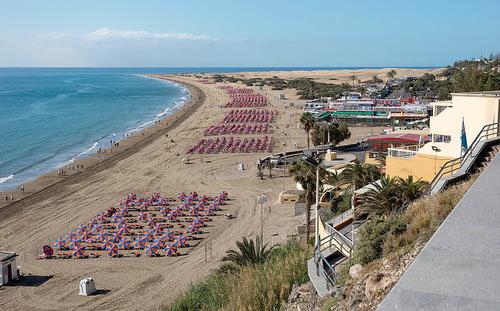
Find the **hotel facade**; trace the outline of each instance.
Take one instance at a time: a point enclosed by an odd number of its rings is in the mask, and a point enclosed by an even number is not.
[[[411,176],[430,182],[444,163],[461,156],[463,151],[462,136],[462,129],[465,128],[465,134],[468,144],[472,142],[485,125],[499,122],[500,108],[500,91],[486,92],[454,93],[451,100],[432,103],[433,115],[430,119],[430,141],[421,145],[407,146],[403,148],[389,148],[386,163],[386,174],[392,177],[397,176],[404,178]]]

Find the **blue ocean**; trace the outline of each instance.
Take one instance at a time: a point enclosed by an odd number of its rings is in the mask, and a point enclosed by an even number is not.
[[[72,69],[5,69],[0,69],[0,191],[12,188],[33,179],[37,176],[67,164],[76,159],[94,154],[99,147],[104,146],[109,147],[110,140],[120,140],[129,132],[140,130],[168,114],[176,107],[183,104],[188,97],[187,90],[180,86],[166,81],[140,76],[136,70]]]
[[[136,131],[148,126],[172,112],[175,108],[184,103],[189,95],[182,86],[165,81],[141,76],[145,73],[224,73],[248,71],[356,69],[362,68],[314,67],[245,67],[209,68],[202,68],[0,68],[0,191],[11,189],[40,175],[68,164],[78,158],[86,157],[95,153],[98,148],[109,145],[110,140],[120,140],[129,132]]]

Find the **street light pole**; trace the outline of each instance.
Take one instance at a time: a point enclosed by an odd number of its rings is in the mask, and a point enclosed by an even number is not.
[[[320,241],[319,234],[319,175],[320,165],[319,163],[316,167],[316,195],[315,214],[316,218],[315,219],[315,246],[316,248],[319,244],[319,239]]]

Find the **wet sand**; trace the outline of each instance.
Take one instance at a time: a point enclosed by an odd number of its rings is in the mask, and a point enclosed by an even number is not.
[[[260,193],[269,196],[269,204],[261,211],[264,215],[264,239],[272,244],[285,241],[304,220],[303,216],[294,216],[293,206],[277,204],[279,192],[285,189],[295,189],[295,183],[289,178],[283,178],[281,171],[276,170],[273,177],[260,180],[256,175],[256,160],[268,154],[241,154],[185,155],[185,151],[201,137],[205,128],[220,121],[228,109],[218,107],[228,101],[228,96],[213,84],[203,84],[197,77],[189,75],[163,77],[191,85],[193,101],[182,109],[191,109],[177,116],[178,120],[167,128],[154,127],[145,131],[144,137],[133,138],[124,144],[121,151],[93,164],[85,165],[84,171],[62,180],[57,176],[41,177],[59,182],[24,199],[0,209],[0,249],[18,252],[18,264],[29,281],[42,280],[42,284],[35,286],[8,286],[0,291],[0,310],[64,310],[71,309],[92,310],[100,309],[121,310],[157,310],[166,306],[192,282],[201,278],[219,265],[220,258],[244,236],[252,238],[260,232],[260,211],[255,200]],[[212,195],[226,190],[232,199],[223,212],[234,214],[232,221],[219,216],[211,223],[200,246],[189,249],[187,256],[152,258],[111,258],[55,260],[36,260],[44,244],[50,244],[73,228],[86,221],[131,192],[146,194],[157,191],[174,196],[181,191]],[[289,151],[296,142],[299,148],[306,147],[306,132],[297,125],[302,110],[296,107],[304,102],[297,99],[294,90],[273,91],[267,87],[262,91],[270,100],[270,109],[277,109],[279,113],[272,127],[272,135],[275,142],[273,152]],[[89,276],[93,277],[102,294],[90,297],[77,296],[79,280]],[[351,142],[379,130],[370,128],[352,128]],[[211,245],[211,253],[205,263],[205,245]],[[183,157],[189,157],[191,164],[187,165],[180,162]],[[247,170],[237,171],[238,163],[244,163]],[[278,94],[285,94],[287,100],[278,100]]]

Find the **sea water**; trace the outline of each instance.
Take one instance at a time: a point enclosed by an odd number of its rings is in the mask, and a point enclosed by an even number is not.
[[[183,86],[163,80],[149,78],[138,74],[138,70],[74,69],[0,69],[0,191],[10,189],[33,179],[42,174],[67,165],[76,159],[95,154],[98,148],[110,147],[110,142],[122,140],[128,133],[137,132],[169,114],[185,102],[189,95]]]
[[[93,154],[100,148],[110,146],[110,140],[118,141],[128,133],[139,130],[152,124],[157,120],[166,116],[185,102],[188,96],[187,90],[181,86],[163,80],[148,78],[140,74],[147,73],[221,73],[267,71],[362,69],[377,69],[382,67],[227,67],[179,68],[0,68],[0,191],[13,188],[42,174],[64,166],[79,158],[86,157]]]

